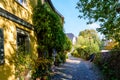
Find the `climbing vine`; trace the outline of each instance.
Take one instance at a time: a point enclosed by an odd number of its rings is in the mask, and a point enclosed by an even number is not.
[[[39,56],[44,55],[44,53],[49,53],[49,56],[53,55],[52,54],[52,50],[55,49],[58,51],[62,51],[66,48],[63,47],[66,42],[67,44],[66,40],[66,36],[63,29],[63,23],[61,22],[61,18],[53,11],[52,10],[48,4],[47,3],[41,4],[40,0],[39,2],[38,0],[38,4],[34,10],[33,18],[33,22],[35,27],[35,31],[37,36],[38,42],[38,50]]]
[[[57,54],[58,52],[62,52],[67,51],[71,49],[71,44],[69,40],[67,38],[64,32],[63,25],[62,20],[61,22],[61,17],[56,14],[51,8],[48,4],[48,3],[41,4],[41,2],[42,1],[38,0],[37,6],[35,8],[33,12],[33,21],[35,33],[37,37],[37,42],[38,46],[37,48],[38,54],[38,58],[36,62],[36,64],[38,64],[37,68],[35,68],[35,72],[33,72],[33,76],[34,78],[42,76],[44,76],[45,73],[46,75],[46,69],[48,73],[50,69],[49,70],[50,66],[47,64],[54,62],[50,60],[52,56],[53,50],[56,50]],[[46,61],[49,61],[45,63],[44,61],[48,60]],[[40,61],[42,58],[42,62]],[[44,68],[43,69],[43,70],[40,69]],[[43,63],[45,64],[42,64]]]

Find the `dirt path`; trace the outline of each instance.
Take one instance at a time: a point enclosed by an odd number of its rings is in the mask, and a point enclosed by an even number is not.
[[[69,56],[69,57],[66,62],[66,63],[58,67],[55,67],[55,72],[53,73],[55,73],[53,77],[52,75],[52,80],[103,80],[100,75],[99,70],[93,65],[94,64],[87,61],[85,61],[81,59],[73,57],[70,55]]]

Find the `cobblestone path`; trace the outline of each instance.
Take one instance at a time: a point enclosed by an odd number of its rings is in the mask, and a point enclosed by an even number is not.
[[[53,77],[52,75],[52,80],[103,80],[101,76],[100,75],[99,71],[93,64],[93,63],[88,62],[90,61],[85,61],[81,59],[70,56],[68,60],[67,58],[67,62],[65,64],[58,66],[60,67],[55,67],[55,71]]]

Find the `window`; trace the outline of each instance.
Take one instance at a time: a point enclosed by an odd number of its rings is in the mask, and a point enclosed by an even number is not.
[[[22,6],[27,7],[27,3],[26,0],[18,0],[16,1],[22,5]]]
[[[3,31],[4,30],[0,29],[0,64],[3,64],[4,62],[4,40],[3,35]]]
[[[20,29],[17,29],[17,47],[21,49],[22,51],[29,52],[30,50],[30,41],[29,34],[27,32]]]

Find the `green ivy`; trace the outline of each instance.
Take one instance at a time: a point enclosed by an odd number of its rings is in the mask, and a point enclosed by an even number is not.
[[[49,72],[51,70],[49,69],[51,65],[50,66],[51,60],[49,60],[47,59],[52,57],[53,49],[55,49],[57,53],[58,52],[62,52],[70,50],[71,46],[70,47],[71,43],[66,36],[64,32],[63,25],[63,23],[61,21],[61,17],[56,14],[51,8],[48,4],[48,3],[41,4],[41,2],[42,1],[38,0],[38,4],[35,8],[33,12],[33,21],[35,33],[37,37],[37,41],[38,47],[37,46],[38,54],[38,60],[35,62],[36,66],[35,71],[33,73],[33,78],[35,78],[43,76]],[[45,56],[47,53],[47,57]]]
[[[13,56],[13,60],[12,61],[14,62],[15,66],[15,71],[16,69],[15,74],[16,78],[19,78],[20,80],[24,80],[23,79],[30,71],[34,70],[33,65],[34,67],[34,60],[31,53],[30,53],[23,51],[21,47],[18,47],[20,48],[16,51],[16,55]]]
[[[40,56],[44,54],[46,52],[48,52],[50,56],[52,54],[52,50],[55,48],[58,52],[60,51],[64,51],[65,49],[69,50],[67,48],[65,48],[69,46],[64,45],[68,43],[66,40],[67,40],[65,33],[64,34],[63,23],[62,24],[61,20],[60,16],[53,11],[47,3],[44,3],[43,6],[39,0],[38,3],[38,4],[34,10],[33,17],[33,22],[35,29],[34,27],[37,36],[38,44],[38,52]],[[67,46],[65,47],[63,46]]]
[[[39,78],[45,76],[49,76],[49,74],[51,70],[52,63],[53,61],[51,59],[39,58],[35,61],[35,66],[34,67],[35,71],[33,71],[32,78],[34,79]]]

